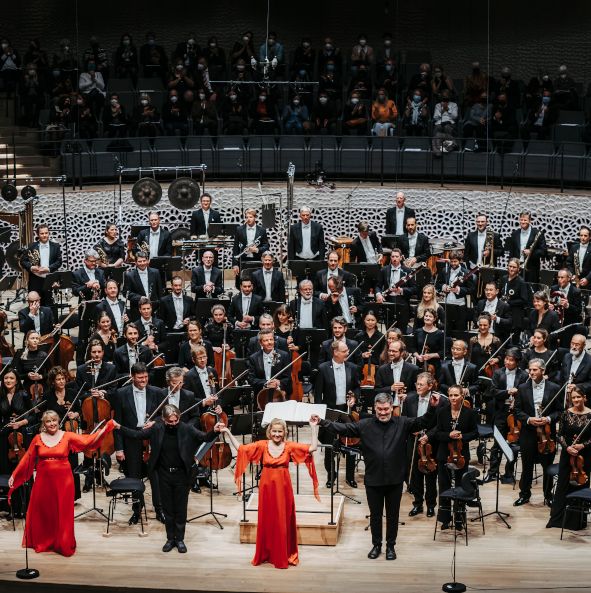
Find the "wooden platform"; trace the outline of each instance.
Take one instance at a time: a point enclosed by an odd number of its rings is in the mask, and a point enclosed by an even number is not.
[[[311,495],[301,495],[295,495],[296,516],[299,545],[336,546],[338,541],[344,518],[345,498],[339,494],[334,497],[333,525],[331,523],[330,496],[323,496],[320,503]],[[240,543],[255,544],[256,540],[258,505],[258,496],[255,492],[249,499],[246,506],[247,522],[240,521]]]

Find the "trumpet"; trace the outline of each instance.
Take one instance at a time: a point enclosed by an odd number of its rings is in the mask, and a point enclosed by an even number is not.
[[[257,237],[253,242],[248,244],[238,255],[237,257],[239,258],[247,254],[252,247],[258,247],[260,243],[260,237]]]

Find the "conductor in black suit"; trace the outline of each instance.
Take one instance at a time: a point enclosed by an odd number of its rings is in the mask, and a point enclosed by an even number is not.
[[[152,210],[149,214],[149,224],[150,228],[141,230],[137,235],[136,252],[143,251],[146,244],[150,251],[148,251],[150,258],[159,257],[172,257],[172,238],[170,232],[162,227],[159,213]]]
[[[209,193],[203,193],[200,198],[200,202],[201,208],[193,212],[191,216],[190,227],[190,233],[192,237],[195,237],[209,235],[209,224],[222,222],[220,213],[216,210],[211,208],[212,198]]]
[[[400,505],[407,464],[406,455],[406,444],[410,434],[423,429],[430,429],[435,423],[435,408],[439,401],[439,394],[432,394],[428,412],[420,418],[393,415],[394,407],[391,395],[380,392],[374,399],[375,416],[350,423],[337,423],[326,420],[320,420],[320,427],[329,428],[341,435],[361,438],[361,448],[363,452],[365,465],[365,482],[366,494],[370,511],[370,524],[373,546],[368,555],[369,559],[375,559],[381,554],[382,542],[382,519],[385,506],[386,522],[386,560],[396,560],[395,546],[397,536]]]
[[[32,329],[41,335],[50,334],[53,329],[53,314],[50,307],[41,306],[41,297],[36,291],[32,291],[27,294],[27,300],[28,306],[18,311],[19,331],[25,334]]]
[[[401,190],[396,195],[396,206],[388,209],[386,213],[386,234],[391,235],[403,235],[405,231],[408,218],[414,218],[416,217],[414,209],[410,208],[405,205],[406,200],[405,195]]]
[[[509,252],[509,257],[519,259],[522,263],[524,267],[524,281],[538,283],[539,282],[541,259],[545,257],[547,248],[544,234],[541,230],[531,226],[531,215],[528,211],[524,211],[519,214],[519,224],[520,228],[513,231],[505,243],[505,250]],[[527,266],[524,265],[527,260]]]
[[[307,206],[300,207],[300,222],[290,226],[288,245],[288,260],[323,260],[325,252],[325,240],[323,227],[317,222],[311,220],[311,209]]]
[[[200,443],[213,441],[224,425],[218,422],[212,431],[206,434],[188,423],[182,422],[179,409],[175,405],[166,404],[162,410],[162,422],[149,421],[140,431],[122,424],[118,424],[119,431],[114,434],[122,434],[127,442],[132,442],[141,447],[141,440],[149,439],[151,452],[148,464],[148,474],[157,475],[165,521],[167,540],[162,549],[163,552],[169,552],[176,546],[180,553],[187,553],[187,548],[184,542],[184,536],[187,517],[188,498],[195,452]]]
[[[253,285],[253,292],[265,301],[285,302],[286,292],[285,281],[281,271],[273,267],[274,257],[270,250],[262,254],[262,268],[254,270],[251,274]]]

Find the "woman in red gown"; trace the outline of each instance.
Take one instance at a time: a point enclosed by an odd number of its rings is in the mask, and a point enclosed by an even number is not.
[[[318,482],[312,453],[317,449],[317,423],[311,421],[312,437],[310,445],[286,441],[287,427],[283,420],[273,419],[267,428],[266,433],[269,440],[263,440],[244,445],[239,443],[228,429],[224,429],[238,453],[235,471],[235,479],[238,490],[241,491],[241,477],[250,463],[262,463],[263,469],[259,483],[258,522],[255,556],[252,561],[253,566],[269,561],[277,568],[286,568],[290,565],[298,565],[298,553],[295,504],[289,469],[289,462],[305,463],[312,479],[315,497],[319,500],[318,491]]]
[[[13,491],[30,478],[36,469],[36,477],[32,491],[26,519],[26,533],[23,539],[23,543],[37,552],[54,551],[64,556],[70,556],[74,554],[76,546],[74,531],[74,482],[68,455],[97,447],[107,433],[115,429],[112,419],[99,431],[91,435],[83,435],[64,431],[59,428],[59,415],[53,411],[46,411],[41,418],[41,432],[34,437],[26,453],[21,460],[9,480],[9,498]]]

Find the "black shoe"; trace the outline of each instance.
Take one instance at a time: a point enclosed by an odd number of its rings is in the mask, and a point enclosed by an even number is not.
[[[456,531],[461,531],[464,529],[464,525],[462,521],[455,521],[455,527]]]
[[[484,459],[484,455],[486,448],[485,444],[484,443],[480,443],[477,447],[477,458],[479,463],[482,464]]]
[[[84,483],[83,490],[81,490],[85,493],[86,493],[92,490],[92,480],[90,479],[86,479]]]
[[[498,477],[497,474],[493,474],[489,473],[483,480],[483,483],[488,483],[496,481]]]
[[[377,559],[381,553],[381,545],[374,545],[368,554],[368,558],[371,559]]]
[[[450,522],[448,521],[444,521],[441,526],[441,530],[446,530],[450,529]]]
[[[530,497],[528,496],[529,497],[520,496],[513,504],[513,506],[521,506],[530,502]]]
[[[423,510],[423,506],[418,505],[414,505],[409,514],[410,517],[413,517],[419,514],[423,513],[424,509]]]
[[[358,487],[357,483],[354,479],[352,480],[346,479],[346,483],[352,488],[356,488]]]
[[[326,483],[326,488],[331,489],[332,489],[334,483],[333,481],[329,479]]]
[[[386,560],[395,560],[397,556],[396,557],[395,548],[392,546],[387,546],[386,549]]]
[[[217,485],[214,485],[211,480],[210,478],[205,478],[202,482],[203,486],[207,488],[213,489],[217,489]]]
[[[428,506],[426,515],[427,517],[431,517],[435,516],[435,507],[433,506]]]
[[[164,514],[161,508],[156,508],[155,511],[155,515],[157,520],[162,523],[165,524],[166,519]]]
[[[194,482],[196,483],[191,487],[191,491],[195,493],[201,493],[201,489],[199,484],[198,482]]]
[[[176,542],[176,546],[178,550],[179,553],[185,553],[187,552],[187,548],[183,540],[180,540]]]
[[[552,506],[553,499],[552,496],[549,496],[544,498],[544,505],[550,507]]]
[[[163,547],[162,546],[162,551],[166,553],[170,552],[175,546],[176,544],[174,540],[167,540]]]
[[[514,476],[510,475],[509,476],[503,475],[505,476],[501,476],[500,480],[501,484],[515,484],[515,480]]]
[[[134,510],[133,513],[128,522],[129,525],[134,525],[138,523],[140,519],[140,511],[138,510]]]

